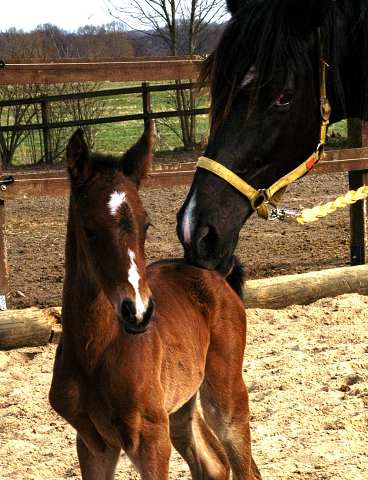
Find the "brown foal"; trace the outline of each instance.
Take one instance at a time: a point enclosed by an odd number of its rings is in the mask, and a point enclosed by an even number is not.
[[[160,261],[145,267],[144,244],[149,218],[142,205],[138,192],[141,181],[146,178],[150,165],[154,140],[153,126],[149,122],[140,140],[122,158],[90,154],[80,129],[72,136],[67,148],[67,166],[70,176],[71,190],[66,242],[66,267],[62,308],[63,333],[56,354],[50,400],[52,407],[77,430],[77,449],[83,480],[113,480],[121,449],[125,451],[143,480],[165,480],[169,478],[169,461],[173,445],[189,465],[193,480],[224,480],[229,478],[247,480],[262,479],[251,455],[248,396],[242,375],[242,367],[246,336],[246,316],[241,299],[242,271],[238,265],[226,279],[219,273],[202,270],[177,259]],[[197,401],[199,391],[203,415],[199,413]]]

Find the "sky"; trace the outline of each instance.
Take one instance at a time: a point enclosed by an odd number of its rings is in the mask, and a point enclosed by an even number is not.
[[[103,0],[12,0],[7,2],[3,6],[0,17],[0,31],[3,32],[14,26],[17,30],[31,31],[41,24],[49,23],[70,32],[76,31],[79,27],[87,25],[93,25],[97,26],[109,23],[115,20],[112,16],[106,13],[106,8]]]

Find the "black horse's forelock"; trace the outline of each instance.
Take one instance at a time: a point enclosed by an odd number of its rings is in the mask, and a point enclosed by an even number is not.
[[[211,117],[215,126],[221,123],[226,117],[242,82],[249,69],[254,65],[255,77],[251,101],[253,105],[257,100],[260,87],[268,83],[275,71],[282,63],[289,69],[294,70],[297,75],[304,75],[316,67],[310,63],[309,52],[307,51],[305,38],[298,30],[288,12],[289,0],[248,0],[230,20],[216,49],[204,62],[199,80],[199,87],[209,86],[212,100],[211,105]],[[362,71],[368,72],[368,0],[337,0],[332,4],[329,14],[321,28],[328,58],[337,59],[340,42],[337,32],[338,10],[340,9],[350,27],[348,33],[361,39],[364,54],[361,60],[364,64]],[[328,71],[332,78],[342,109],[346,112],[343,86],[337,63],[333,61]],[[366,89],[361,112],[368,113],[368,81],[365,81]]]
[[[300,35],[298,35],[293,24],[287,14],[287,0],[251,0],[245,3],[230,20],[216,49],[204,63],[201,74],[200,85],[209,85],[212,99],[211,110],[211,115],[215,123],[221,122],[226,116],[245,76],[252,66],[254,67],[255,77],[252,94],[253,102],[257,100],[260,87],[269,81],[273,73],[282,63],[299,71],[309,68],[308,58]]]

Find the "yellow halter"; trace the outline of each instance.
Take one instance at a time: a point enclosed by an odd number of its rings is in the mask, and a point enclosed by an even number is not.
[[[252,207],[261,218],[268,219],[269,215],[267,204],[277,207],[288,185],[308,173],[313,166],[322,158],[324,150],[324,146],[331,109],[329,102],[326,95],[326,63],[323,59],[323,48],[319,30],[318,32],[321,54],[321,60],[319,72],[320,84],[320,105],[321,117],[320,138],[319,143],[315,151],[309,158],[296,168],[286,175],[278,180],[268,188],[256,190],[230,170],[221,164],[211,159],[201,156],[198,160],[196,166],[210,171],[223,179],[230,184],[248,198]]]

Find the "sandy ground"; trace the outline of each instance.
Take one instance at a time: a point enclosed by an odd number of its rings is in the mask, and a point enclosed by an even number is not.
[[[265,480],[368,480],[368,297],[350,295],[320,301],[309,306],[295,306],[282,310],[249,310],[248,344],[244,360],[244,377],[250,391],[251,423],[254,455]],[[0,353],[0,479],[26,480],[80,478],[75,446],[75,431],[51,410],[47,398],[51,379],[55,345],[21,349]],[[67,197],[6,201],[8,251],[12,308],[60,306],[63,277],[65,226],[68,202]],[[349,210],[344,209],[325,219],[305,227],[289,227],[279,223],[265,223],[253,217],[242,231],[237,252],[245,266],[248,278],[260,278],[343,266],[349,264]],[[147,245],[147,261],[183,254],[175,233],[175,214],[185,198],[187,187],[142,192],[143,200],[151,216],[154,228],[150,230]],[[301,209],[332,200],[347,191],[347,175],[309,176],[293,185],[285,197],[284,206]],[[188,469],[178,456],[173,454],[171,479],[190,479]],[[122,456],[116,479],[125,480],[138,479],[127,458]]]
[[[309,306],[295,306],[282,310],[248,310],[248,344],[244,360],[244,377],[250,393],[251,419],[253,453],[265,480],[328,480],[366,480],[368,476],[368,298],[354,294],[319,301]],[[24,480],[81,478],[76,455],[74,430],[51,410],[47,398],[51,378],[55,345],[21,349],[0,353],[0,478]],[[172,454],[171,479],[190,479],[190,474],[186,465],[177,454]],[[116,478],[120,480],[139,479],[126,456],[122,456]]]

